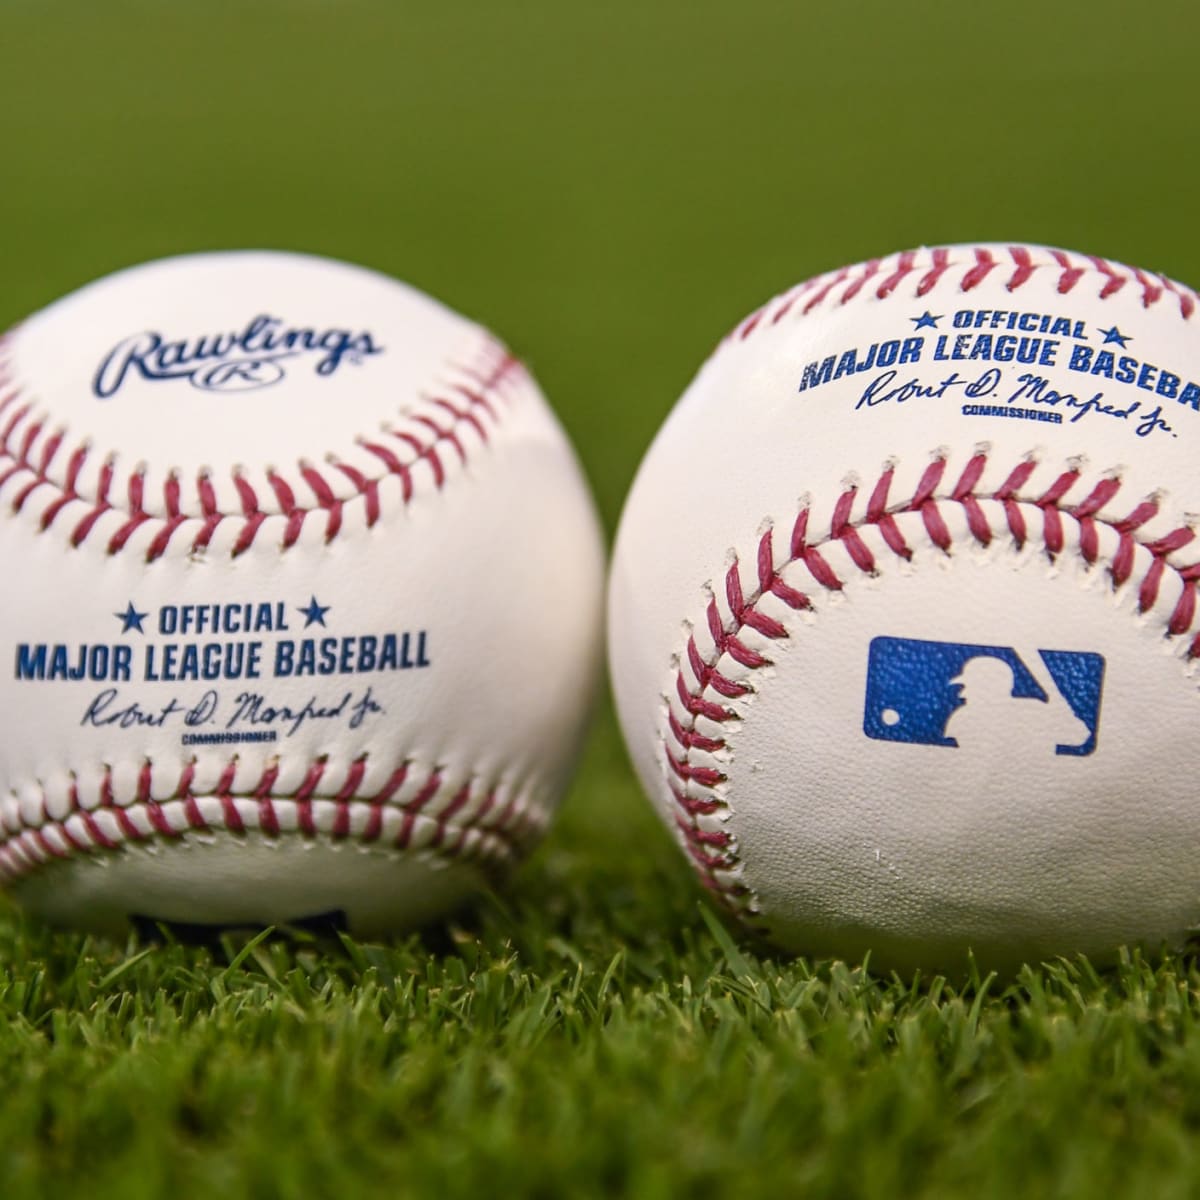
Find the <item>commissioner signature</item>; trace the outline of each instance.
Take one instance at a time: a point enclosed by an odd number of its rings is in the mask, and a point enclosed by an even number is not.
[[[270,728],[282,730],[288,738],[308,724],[325,722],[344,723],[348,729],[357,729],[371,716],[382,714],[386,711],[369,686],[363,694],[347,691],[334,703],[322,703],[315,694],[299,705],[274,703],[261,692],[241,692],[230,702],[224,704],[216,689],[209,689],[192,705],[173,697],[161,705],[147,707],[137,700],[129,698],[117,688],[103,689],[87,706],[80,721],[81,726],[96,728],[165,728],[178,724],[190,729],[214,727],[227,731]]]
[[[1068,423],[1075,423],[1093,414],[1119,420],[1130,421],[1136,419],[1135,432],[1138,437],[1147,437],[1156,432],[1172,434],[1172,427],[1163,419],[1161,403],[1149,411],[1143,410],[1141,400],[1135,400],[1123,407],[1106,401],[1102,390],[1086,398],[1070,393],[1060,392],[1052,388],[1044,377],[1026,373],[1018,377],[1019,386],[1008,399],[1008,404],[1020,401],[1075,410]]]
[[[969,380],[954,372],[941,382],[934,384],[925,383],[915,378],[894,387],[898,374],[896,370],[884,371],[866,387],[855,409],[875,407],[887,402],[902,403],[911,399],[941,399],[956,389],[962,387],[964,396],[974,399],[989,396],[995,393],[1001,381],[1001,371],[997,368],[990,368],[975,380]]]
[[[363,695],[355,700],[354,692],[346,692],[337,703],[329,705],[320,704],[314,695],[300,707],[273,704],[260,693],[242,692],[237,697],[233,714],[224,724],[225,730],[233,730],[243,726],[254,727],[286,727],[286,736],[292,736],[309,721],[338,721],[345,719],[349,729],[358,729],[368,716],[383,713],[384,709],[373,696],[370,686]]]
[[[900,404],[913,399],[940,399],[955,393],[972,400],[992,397],[994,404],[1044,406],[1072,414],[1065,418],[1069,424],[1091,417],[1102,417],[1132,423],[1136,436],[1144,438],[1156,433],[1173,434],[1172,426],[1164,419],[1162,404],[1146,410],[1139,399],[1122,405],[1107,400],[1102,390],[1088,396],[1055,390],[1045,377],[1026,372],[1019,376],[1013,389],[1005,387],[1002,371],[992,367],[973,380],[954,372],[939,382],[931,382],[914,377],[898,383],[899,374],[895,369],[882,372],[867,385],[856,405],[856,409],[873,408],[886,403]]]

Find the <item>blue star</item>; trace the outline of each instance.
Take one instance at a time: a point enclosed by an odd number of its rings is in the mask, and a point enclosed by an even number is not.
[[[325,615],[331,606],[320,606],[313,595],[307,607],[298,607],[298,611],[305,616],[305,629],[315,624],[325,627]]]
[[[138,612],[130,601],[124,613],[113,613],[115,617],[123,622],[122,634],[126,633],[132,630],[144,634],[142,623],[148,613],[144,612]]]
[[[1104,336],[1104,345],[1115,343],[1124,348],[1129,340],[1132,340],[1131,335],[1122,335],[1115,325],[1108,330],[1099,330]]]
[[[942,315],[934,316],[927,311],[920,316],[911,318],[908,318],[914,322],[915,329],[930,328],[937,329],[936,322],[942,318]]]

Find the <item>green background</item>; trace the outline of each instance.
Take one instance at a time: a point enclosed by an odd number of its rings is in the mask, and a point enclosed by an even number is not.
[[[924,242],[1038,241],[1106,255],[1198,284],[1196,74],[1200,11],[1193,3],[714,3],[462,3],[0,0],[0,327],[118,266],[182,251],[250,245],[300,249],[358,261],[406,279],[494,328],[530,363],[577,445],[610,533],[640,454],[692,373],[722,333],[765,298],[818,271]],[[227,1195],[570,1193],[883,1195],[1010,1194],[1192,1194],[1200,1064],[1195,971],[1177,960],[1097,978],[1084,963],[1029,971],[1008,988],[876,982],[846,967],[753,956],[705,919],[687,869],[635,789],[607,702],[558,826],[508,894],[433,937],[384,948],[255,946],[230,967],[228,951],[127,948],[49,933],[0,909],[0,1194],[142,1195],[219,1188]]]

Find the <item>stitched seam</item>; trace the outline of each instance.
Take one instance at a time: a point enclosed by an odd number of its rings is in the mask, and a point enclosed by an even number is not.
[[[471,454],[468,431],[486,447],[490,428],[501,424],[509,384],[527,379],[525,368],[502,344],[487,335],[481,352],[471,363],[447,366],[447,383],[426,397],[400,428],[387,428],[379,436],[358,435],[354,443],[382,469],[373,474],[331,456],[320,468],[307,460],[299,462],[290,476],[269,469],[265,474],[270,495],[263,496],[244,475],[234,470],[232,481],[241,508],[235,511],[221,508],[211,474],[200,473],[194,482],[199,508],[190,512],[182,506],[183,489],[178,471],[168,475],[162,490],[162,514],[148,512],[145,475],[137,470],[119,479],[115,451],[105,455],[93,495],[78,489],[83,471],[100,454],[84,440],[72,445],[66,429],[38,410],[38,400],[17,384],[10,354],[15,330],[0,339],[0,490],[15,493],[8,506],[14,515],[41,504],[36,527],[44,533],[57,523],[72,521],[70,543],[76,547],[106,532],[105,553],[115,555],[131,545],[143,545],[146,531],[154,530],[144,555],[148,563],[164,555],[181,527],[193,524],[187,549],[194,554],[207,550],[219,526],[227,520],[241,523],[230,554],[235,557],[250,549],[268,522],[285,524],[278,547],[286,550],[298,542],[308,517],[323,516],[325,542],[331,542],[341,530],[347,504],[362,502],[366,527],[373,527],[383,514],[379,486],[390,477],[398,478],[405,506],[418,494],[415,472],[422,464],[437,491],[446,486],[449,457],[466,466]],[[112,514],[124,519],[114,532],[104,519]],[[56,465],[65,470],[61,483],[50,477]],[[353,493],[339,498],[348,483]]]
[[[702,882],[732,914],[753,925],[758,900],[740,878],[742,862],[735,835],[718,825],[729,816],[729,805],[719,791],[728,777],[719,767],[691,761],[696,753],[711,755],[727,748],[723,735],[706,735],[698,726],[701,717],[719,727],[743,719],[728,703],[753,695],[754,687],[718,670],[724,655],[752,673],[772,663],[747,640],[748,630],[771,642],[790,638],[787,627],[760,606],[768,595],[795,613],[813,608],[809,594],[788,584],[782,572],[798,564],[806,570],[818,592],[840,592],[845,585],[821,551],[838,543],[857,572],[871,577],[876,571],[876,557],[859,532],[874,527],[894,559],[909,561],[914,553],[895,518],[900,513],[916,515],[934,548],[948,554],[956,544],[940,505],[958,505],[975,546],[989,547],[997,535],[979,502],[996,502],[1003,508],[1006,532],[1016,549],[1039,540],[1048,558],[1055,561],[1065,548],[1064,518],[1077,524],[1079,557],[1092,569],[1101,563],[1099,534],[1103,528],[1117,534],[1116,550],[1103,560],[1114,589],[1137,586],[1137,614],[1143,615],[1156,605],[1168,572],[1178,579],[1181,593],[1165,623],[1165,636],[1180,637],[1193,632],[1198,611],[1197,594],[1200,562],[1176,563],[1171,558],[1194,542],[1197,532],[1185,526],[1153,539],[1137,535],[1160,511],[1157,498],[1142,500],[1122,519],[1102,518],[1097,514],[1114,500],[1122,486],[1119,478],[1103,477],[1079,503],[1065,504],[1066,495],[1080,488],[1081,472],[1071,467],[1038,497],[1020,494],[1038,464],[1033,459],[1019,463],[994,493],[977,493],[974,489],[988,464],[987,454],[976,452],[953,487],[945,488],[946,460],[934,458],[910,499],[888,504],[895,468],[887,467],[869,492],[864,516],[852,522],[851,511],[863,489],[850,486],[837,498],[828,535],[809,540],[810,504],[801,508],[793,524],[785,557],[776,565],[773,527],[768,526],[759,538],[755,560],[756,589],[745,596],[736,557],[723,579],[728,618],[712,594],[705,615],[714,650],[704,654],[691,633],[674,675],[675,698],[665,697],[665,729],[660,736],[676,825]],[[1134,578],[1136,549],[1150,553],[1150,568]],[[1185,655],[1190,661],[1200,657],[1200,633],[1194,633]],[[1041,515],[1040,535],[1029,527]]]
[[[445,795],[443,770],[435,767],[406,802],[392,800],[401,789],[417,786],[409,764],[400,765],[374,795],[358,793],[368,767],[365,756],[351,763],[342,786],[334,792],[322,787],[328,760],[314,759],[294,796],[272,796],[279,773],[278,763],[269,765],[253,788],[234,789],[237,760],[227,762],[214,789],[193,791],[195,763],[186,766],[169,798],[154,800],[152,766],[145,762],[138,775],[136,796],[128,805],[115,802],[111,769],[106,767],[100,786],[100,803],[90,808],[81,802],[74,779],[68,797],[68,812],[58,817],[50,816],[50,797],[42,787],[35,820],[25,819],[16,792],[9,792],[9,819],[0,823],[0,882],[12,882],[48,861],[70,859],[81,853],[115,852],[128,843],[174,842],[188,834],[222,832],[240,836],[255,833],[273,839],[294,836],[403,851],[432,852],[449,859],[509,861],[519,856],[543,825],[541,811],[515,793],[504,800],[496,787],[481,790],[466,782],[438,808],[432,802]],[[333,821],[318,818],[315,805],[333,805]],[[435,825],[432,835],[413,842],[428,822]],[[471,812],[466,820],[453,820],[463,810]],[[219,816],[210,815],[214,803],[220,806]]]
[[[1016,292],[1038,273],[1057,272],[1056,290],[1059,295],[1072,294],[1084,279],[1093,278],[1102,285],[1094,298],[1103,301],[1123,291],[1140,290],[1142,306],[1148,309],[1169,299],[1174,300],[1183,319],[1190,320],[1198,308],[1196,292],[1163,276],[1095,256],[1073,255],[1050,248],[1013,245],[1006,247],[945,247],[900,252],[889,260],[874,259],[810,279],[776,297],[741,321],[724,340],[744,341],[756,331],[773,327],[791,312],[796,317],[806,316],[818,308],[842,307],[857,298],[885,300],[905,281],[916,275],[915,298],[924,297],[947,276],[958,276],[959,291],[967,295],[986,280],[1000,281],[1007,292]],[[950,264],[951,252],[973,254],[971,262]],[[1049,255],[1050,262],[1034,262],[1035,255]]]

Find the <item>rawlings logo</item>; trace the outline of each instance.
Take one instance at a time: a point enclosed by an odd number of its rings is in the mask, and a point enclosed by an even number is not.
[[[170,342],[160,333],[148,331],[129,336],[116,345],[101,362],[92,383],[95,395],[102,400],[112,399],[131,376],[153,381],[185,379],[203,391],[244,391],[264,388],[279,382],[285,375],[283,360],[306,354],[316,355],[315,372],[323,377],[333,374],[344,361],[360,364],[366,356],[383,353],[368,331],[356,333],[336,328],[286,327],[281,319],[263,314],[255,317],[239,332],[209,334]]]

